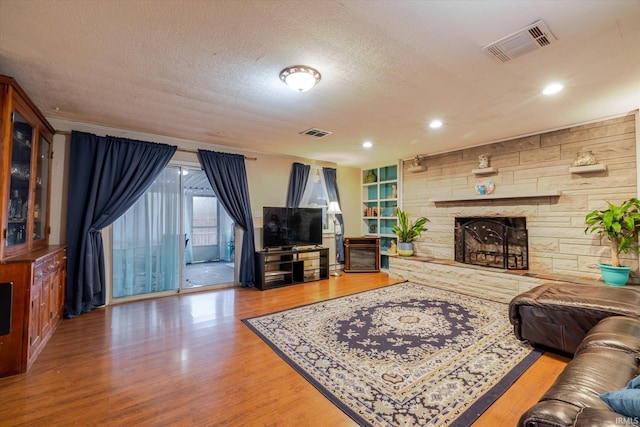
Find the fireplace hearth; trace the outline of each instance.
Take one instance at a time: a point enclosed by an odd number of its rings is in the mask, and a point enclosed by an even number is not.
[[[455,219],[455,260],[462,263],[505,269],[528,270],[528,236],[526,226],[526,218],[522,217],[466,217]]]

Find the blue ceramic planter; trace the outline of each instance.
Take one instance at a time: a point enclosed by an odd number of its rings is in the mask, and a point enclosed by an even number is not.
[[[399,242],[397,245],[398,249],[397,251],[398,255],[403,256],[412,256],[414,251],[413,246],[413,242]]]
[[[626,266],[614,267],[608,264],[599,264],[601,271],[602,277],[606,284],[613,286],[624,286],[628,281],[631,268],[630,266]]]

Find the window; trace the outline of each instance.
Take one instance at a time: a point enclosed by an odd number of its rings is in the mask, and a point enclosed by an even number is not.
[[[218,244],[218,202],[215,197],[207,196],[194,196],[193,199],[192,236],[193,240],[193,246],[212,246]]]
[[[329,225],[334,225],[329,221],[327,221],[327,210],[329,199],[322,168],[312,166],[310,170],[308,181],[300,203],[300,207],[314,207],[323,209],[323,230],[333,231],[333,228],[329,229]]]

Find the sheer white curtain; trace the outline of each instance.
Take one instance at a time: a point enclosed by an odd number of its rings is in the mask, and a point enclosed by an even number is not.
[[[180,256],[180,245],[184,244],[183,234],[180,228],[181,187],[180,182],[180,167],[167,167],[142,197],[122,216],[113,223],[113,298],[118,298],[148,293],[177,290],[179,286]]]
[[[327,221],[327,211],[329,200],[325,179],[322,169],[323,168],[312,166],[310,170],[309,177],[299,205],[301,207],[307,207],[322,208],[323,212],[322,216],[323,220],[323,230],[333,232],[333,224]]]
[[[191,264],[193,261],[193,248],[192,223],[193,201],[192,197],[185,197],[184,202],[183,216],[184,230],[185,246],[184,255],[184,259],[186,264]]]

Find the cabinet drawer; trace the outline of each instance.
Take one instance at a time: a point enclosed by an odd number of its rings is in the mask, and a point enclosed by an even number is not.
[[[44,276],[48,274],[48,270],[47,268],[48,264],[46,263],[46,259],[42,259],[35,263],[33,269],[34,281],[31,283],[33,284],[36,282],[40,282],[43,278]]]
[[[55,253],[55,259],[54,263],[56,268],[60,268],[66,265],[66,250],[61,250]]]

